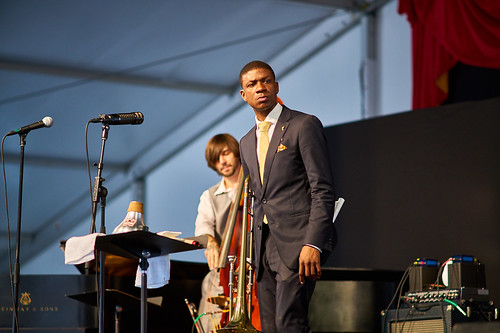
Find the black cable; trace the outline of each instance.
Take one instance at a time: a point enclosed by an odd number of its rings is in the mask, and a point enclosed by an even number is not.
[[[445,312],[444,307],[444,305],[442,301],[439,301],[439,306],[441,311],[441,315],[443,323],[443,331],[444,333],[448,332],[447,328]],[[451,318],[450,319],[451,321]]]
[[[435,281],[434,286],[436,286],[438,294],[436,295],[439,296],[439,291],[440,285],[439,280],[442,274],[443,274],[444,268],[450,260],[451,262],[452,260],[452,258],[449,258],[441,265],[437,273],[437,276]],[[444,280],[443,283],[444,285]]]
[[[424,312],[428,311],[434,307],[435,306],[431,304],[423,305],[418,303],[413,305],[417,311]]]
[[[410,307],[410,310],[409,308],[408,312],[402,322],[401,328],[400,329],[400,333],[402,333],[407,322],[409,317],[412,315],[412,310],[416,308],[413,307]],[[396,328],[397,330],[397,325],[398,321],[396,321]]]
[[[411,264],[405,271],[396,289],[395,293],[388,306],[386,309],[386,311],[388,310],[394,301],[396,297],[397,294],[401,295],[401,291],[403,286],[406,281],[407,277],[408,279],[409,270],[411,266]]]
[[[10,232],[10,222],[8,206],[8,194],[6,182],[6,177],[4,155],[4,142],[7,136],[6,134],[2,139],[1,146],[1,150],[0,152],[2,165],[3,175],[4,188],[5,202],[6,220],[7,232],[8,254],[9,270],[9,274],[11,290],[11,300],[14,308],[16,302],[14,292],[14,283],[12,267],[12,260]],[[14,324],[15,331],[19,331],[18,315],[17,311],[13,311],[14,321],[13,326]]]
[[[405,283],[409,276],[409,272],[411,265],[410,265],[405,272],[406,274],[404,277],[404,279],[399,287],[398,300],[396,310],[396,326],[399,319],[400,304],[402,297],[402,292],[404,283]],[[406,317],[405,320],[406,322]],[[403,325],[404,327],[404,324]]]
[[[445,315],[443,302],[439,300],[439,293],[440,285],[439,281],[442,274],[443,274],[444,268],[446,264],[452,259],[450,258],[444,262],[440,267],[438,270],[436,278],[434,285],[436,288],[437,293],[436,296],[439,303],[439,306],[441,311],[441,315],[443,323],[443,330],[445,333],[447,332],[446,315]]]
[[[388,312],[394,301],[397,295],[399,297],[398,302],[396,316],[396,323],[397,325],[398,318],[399,304],[401,296],[403,286],[407,279],[409,275],[409,271],[412,265],[410,265],[405,271],[396,289],[393,297],[384,312],[385,314],[383,324],[383,328],[385,329],[387,318]]]
[[[88,128],[90,123],[90,119],[86,124],[85,129],[85,144],[86,162],[87,170],[89,183],[90,199],[92,204],[92,196],[93,192],[92,187],[92,183],[90,169],[89,157],[88,148]]]

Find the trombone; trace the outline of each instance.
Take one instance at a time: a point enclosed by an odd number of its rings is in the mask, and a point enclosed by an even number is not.
[[[243,189],[241,194],[241,188],[237,193],[237,197],[238,201],[234,200],[236,204],[243,194],[243,209],[240,252],[239,257],[238,280],[236,300],[234,304],[234,309],[233,311],[232,279],[230,282],[230,319],[226,326],[217,330],[217,333],[224,333],[228,332],[232,333],[249,332],[260,332],[251,323],[252,298],[253,262],[253,212],[251,210],[250,229],[250,237],[248,247],[250,247],[250,262],[248,275],[249,291],[248,300],[245,296],[245,287],[247,275],[246,263],[247,255],[247,250],[248,214],[249,181],[250,177],[248,175],[243,182]],[[219,268],[225,267],[227,255],[229,251],[229,242],[225,242],[221,250]],[[228,227],[228,234],[225,239],[231,239],[236,219],[236,215],[231,210],[230,215],[230,219]],[[252,199],[252,209],[253,211],[253,197]]]

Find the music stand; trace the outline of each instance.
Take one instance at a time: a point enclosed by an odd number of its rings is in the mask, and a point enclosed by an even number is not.
[[[157,235],[148,231],[142,231],[138,231],[100,236],[96,238],[95,249],[105,252],[128,258],[139,258],[141,270],[141,333],[147,333],[147,276],[148,258],[174,253],[194,250],[203,248],[198,242],[193,239],[191,244],[184,241]]]

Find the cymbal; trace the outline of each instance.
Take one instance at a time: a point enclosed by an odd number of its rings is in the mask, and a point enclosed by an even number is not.
[[[223,295],[221,295],[217,296],[207,297],[207,301],[210,303],[215,304],[220,308],[223,310],[227,310],[229,307],[229,297],[227,297]]]

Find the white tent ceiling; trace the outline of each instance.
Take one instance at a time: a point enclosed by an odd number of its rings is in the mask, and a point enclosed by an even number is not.
[[[144,123],[139,126],[111,126],[106,144],[103,175],[105,187],[113,183],[117,187],[143,177],[213,126],[219,119],[232,113],[243,104],[238,94],[238,71],[246,63],[257,58],[271,63],[281,78],[359,22],[364,14],[388,1],[374,1],[369,7],[356,0],[266,1],[215,0],[165,1],[80,1],[48,0],[42,1],[8,1],[0,2],[0,128],[3,134],[51,115],[55,122],[51,128],[33,131],[26,137],[22,221],[22,255],[28,257],[38,252],[90,213],[89,181],[85,169],[85,123],[101,114],[139,112],[144,113]],[[6,138],[4,145],[11,231],[16,231],[20,141],[16,135]],[[101,126],[95,123],[89,127],[88,139],[91,164],[98,162],[101,149]],[[3,244],[7,234],[6,223],[2,222],[0,231]],[[6,254],[2,256],[2,272],[8,268]],[[4,208],[0,221],[5,221]],[[0,198],[4,203],[4,194],[1,190]],[[65,225],[53,225],[63,220]]]

